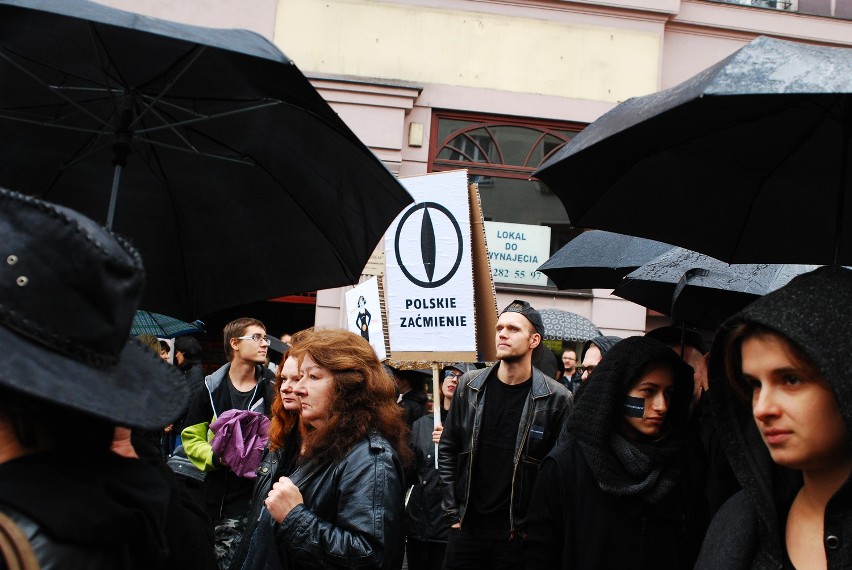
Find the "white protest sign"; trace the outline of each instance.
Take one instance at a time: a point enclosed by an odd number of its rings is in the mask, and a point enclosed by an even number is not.
[[[374,349],[379,360],[387,358],[384,339],[384,326],[379,295],[378,278],[374,277],[356,286],[345,293],[345,298],[348,329],[359,334],[369,342]]]
[[[399,179],[416,202],[400,214],[385,234],[386,262],[386,293],[391,352],[451,352],[476,350],[473,275],[471,255],[470,216],[466,171],[452,171]]]
[[[494,282],[547,286],[547,276],[536,269],[549,258],[551,231],[551,227],[497,222],[485,222],[487,250]]]

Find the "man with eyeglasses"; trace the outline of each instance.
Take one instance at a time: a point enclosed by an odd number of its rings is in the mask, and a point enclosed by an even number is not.
[[[233,409],[249,410],[269,415],[274,396],[273,373],[264,366],[270,342],[263,322],[252,318],[239,318],[224,326],[224,347],[228,362],[205,379],[206,390],[199,390],[190,407],[181,436],[186,454],[195,466],[206,473],[204,481],[204,498],[208,513],[214,524],[216,555],[220,568],[227,568],[234,550],[234,540],[241,536],[255,479],[236,476],[220,456],[213,452],[211,444],[213,435],[208,426],[224,412]]]

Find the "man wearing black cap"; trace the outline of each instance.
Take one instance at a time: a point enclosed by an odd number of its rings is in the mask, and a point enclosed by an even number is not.
[[[439,448],[439,473],[442,483],[444,519],[451,527],[444,564],[444,568],[516,568],[523,565],[522,548],[525,515],[539,462],[546,456],[561,435],[572,405],[572,397],[565,387],[532,366],[532,352],[541,342],[544,329],[540,314],[525,301],[513,301],[499,316],[496,327],[497,363],[485,369],[468,372],[460,379],[441,437]]]
[[[126,242],[72,210],[0,189],[0,343],[7,355],[0,363],[0,526],[11,528],[44,568],[132,569],[141,568],[211,568],[214,564],[211,535],[206,541],[201,510],[195,518],[181,502],[180,488],[163,465],[144,459],[143,450],[130,445],[130,427],[155,431],[176,420],[185,405],[188,390],[179,371],[128,334],[142,294],[144,275],[140,255]],[[4,558],[10,551],[0,551],[0,568]]]

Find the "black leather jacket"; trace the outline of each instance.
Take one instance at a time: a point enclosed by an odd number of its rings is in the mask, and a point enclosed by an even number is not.
[[[533,367],[532,385],[522,414],[515,446],[511,501],[510,506],[511,532],[522,529],[539,464],[562,437],[574,400],[566,388]],[[482,370],[476,370],[465,373],[460,380],[441,437],[438,454],[443,497],[442,504],[444,519],[448,525],[463,521],[467,505],[474,462],[476,458],[479,431],[485,397],[484,383],[499,363]]]
[[[404,547],[402,525],[404,490],[403,469],[399,457],[388,441],[372,430],[366,438],[354,445],[345,458],[334,464],[318,465],[310,461],[301,465],[291,474],[291,479],[301,492],[304,502],[289,512],[276,531],[276,541],[282,556],[288,560],[287,568],[347,568],[392,570],[401,568]]]

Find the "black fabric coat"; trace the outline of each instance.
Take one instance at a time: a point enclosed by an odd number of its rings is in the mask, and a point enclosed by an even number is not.
[[[527,537],[524,543],[527,569],[589,569],[616,568],[672,570],[690,567],[695,559],[706,524],[701,484],[690,467],[687,432],[687,417],[692,391],[692,369],[681,361],[671,349],[650,338],[632,337],[615,344],[588,379],[569,419],[569,438],[548,455],[541,466],[527,515]],[[674,372],[674,386],[661,438],[639,442],[624,437],[631,449],[641,450],[650,457],[649,469],[634,477],[611,448],[612,433],[622,431],[624,394],[651,362],[665,362]],[[646,490],[634,489],[658,468],[661,472],[659,480],[668,479],[675,483],[663,492],[653,486]],[[598,467],[591,467],[593,459]]]
[[[735,394],[724,372],[724,347],[732,329],[741,323],[755,323],[775,331],[790,340],[810,358],[831,388],[852,439],[852,359],[849,348],[852,337],[852,271],[839,266],[826,266],[795,278],[786,286],[756,301],[721,326],[714,340],[709,367],[711,405],[720,440],[742,489],[721,508],[708,531],[696,569],[780,569],[790,567],[785,541],[786,521],[790,506],[802,484],[801,473],[774,464],[757,428],[750,405]],[[848,481],[833,496],[826,507],[823,544],[829,569],[852,569],[852,482]]]
[[[434,428],[434,419],[432,414],[421,418],[414,423],[411,435],[416,473],[412,489],[405,512],[405,533],[407,537],[420,541],[446,542],[450,528],[442,518],[440,481],[436,464],[436,446],[432,439]],[[441,410],[442,422],[446,416],[446,412]]]
[[[212,529],[208,529],[201,509],[186,504],[171,474],[140,459],[126,459],[107,451],[101,456],[78,457],[74,453],[46,452],[27,455],[0,465],[0,509],[18,523],[29,539],[42,568],[104,570],[215,568],[212,546]]]
[[[411,428],[415,421],[424,416],[426,412],[426,405],[428,398],[425,392],[421,389],[414,388],[402,395],[399,404],[403,409],[405,413],[405,421]]]

